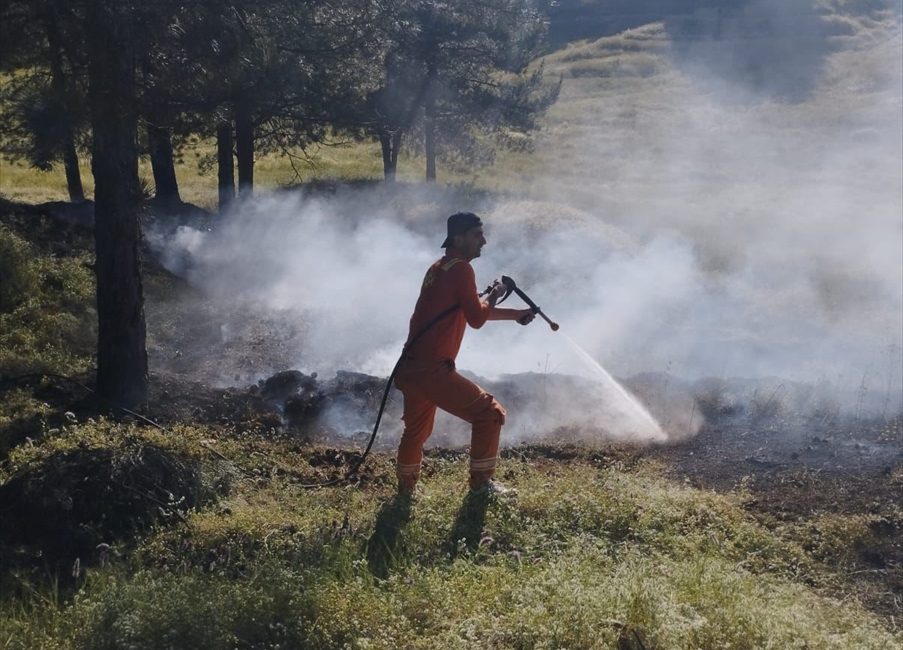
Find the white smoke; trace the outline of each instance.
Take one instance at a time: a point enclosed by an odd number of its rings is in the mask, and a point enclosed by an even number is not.
[[[262,195],[226,214],[211,233],[182,231],[167,248],[168,264],[184,262],[190,281],[224,304],[250,304],[262,314],[303,324],[303,333],[281,351],[282,367],[259,367],[260,376],[288,367],[330,375],[339,368],[387,376],[398,356],[425,269],[439,256],[447,215],[467,209],[483,215],[489,244],[474,264],[480,288],[502,274],[510,275],[586,351],[618,377],[666,371],[685,378],[774,376],[831,385],[833,390],[855,389],[871,373],[871,385],[886,387],[885,409],[901,409],[900,373],[888,357],[898,353],[903,343],[903,134],[899,22],[853,42],[835,42],[815,59],[811,49],[805,52],[806,92],[787,98],[746,88],[741,92],[700,65],[701,49],[649,79],[616,81],[624,92],[603,94],[618,103],[574,116],[540,142],[548,163],[518,197],[481,197],[433,188],[351,189],[326,197],[290,192]],[[530,327],[491,321],[480,332],[467,332],[457,366],[488,378],[517,373],[593,376],[566,342],[538,318]],[[581,421],[580,405],[544,404],[541,427]],[[581,92],[575,80],[567,80],[563,94]],[[662,28],[652,28],[643,38],[665,38]],[[674,416],[692,428],[692,412]],[[516,428],[528,433],[535,429],[523,420]]]

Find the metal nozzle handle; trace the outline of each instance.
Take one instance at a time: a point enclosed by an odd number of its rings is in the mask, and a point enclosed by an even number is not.
[[[553,331],[558,331],[559,325],[548,318],[542,311],[522,290],[518,288],[514,280],[507,276],[502,276],[501,280],[506,286],[510,292],[513,291],[532,309],[534,313],[539,314],[550,326]]]

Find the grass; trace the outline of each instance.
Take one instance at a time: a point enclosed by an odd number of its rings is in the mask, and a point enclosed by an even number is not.
[[[259,188],[275,188],[318,180],[342,179],[346,181],[381,179],[383,175],[381,154],[377,142],[335,142],[313,147],[305,154],[310,160],[295,160],[294,165],[289,157],[274,153],[257,156],[254,169],[255,185]],[[51,201],[68,201],[63,167],[59,165],[47,173],[33,168],[24,163],[0,159],[0,195],[12,201],[36,204]],[[217,205],[217,182],[215,169],[205,170],[204,161],[215,153],[215,142],[204,140],[193,140],[185,149],[176,165],[176,173],[182,199],[208,209],[215,209]],[[422,180],[424,163],[420,158],[403,155],[399,157],[397,179],[404,181]],[[80,167],[86,197],[93,198],[93,181],[87,154],[82,154]],[[147,157],[139,160],[139,177],[152,186],[152,172]],[[298,151],[294,155],[303,156],[304,152]]]
[[[273,460],[314,478],[304,450],[245,437],[217,441],[218,449],[251,472],[221,491],[216,502],[184,513],[184,523],[161,523],[132,539],[115,542],[113,559],[104,566],[88,566],[71,595],[61,596],[48,586],[31,598],[0,603],[0,640],[12,648],[225,648],[239,647],[462,648],[594,648],[601,647],[718,648],[785,647],[832,648],[899,648],[903,638],[853,600],[842,602],[824,594],[835,576],[831,560],[852,541],[831,535],[829,558],[821,546],[811,554],[788,533],[765,528],[743,509],[744,493],[717,495],[664,480],[659,466],[642,462],[630,468],[578,458],[567,464],[511,459],[504,462],[504,478],[521,496],[487,503],[465,499],[466,457],[431,458],[422,494],[411,504],[393,499],[388,458],[377,456],[374,467],[385,479],[369,489],[302,490],[297,478],[264,472]],[[102,421],[69,425],[64,436],[51,436],[10,456],[6,472],[39,465],[67,449],[161,445],[170,452],[221,463],[202,442],[214,432],[183,427],[174,435]]]
[[[39,370],[78,374],[86,370],[90,362],[90,352],[95,344],[94,277],[90,267],[94,257],[87,253],[63,258],[40,252],[11,229],[0,223],[0,276],[4,280],[0,292],[0,368],[9,375]]]

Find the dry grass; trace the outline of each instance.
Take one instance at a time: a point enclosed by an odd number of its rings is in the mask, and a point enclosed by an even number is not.
[[[258,188],[275,188],[318,179],[341,179],[345,180],[378,179],[382,177],[382,163],[378,144],[374,142],[344,143],[314,147],[308,153],[310,160],[294,160],[279,154],[267,154],[258,157],[255,164],[255,183]],[[68,201],[64,175],[61,165],[49,172],[43,172],[20,162],[13,163],[0,158],[0,196],[15,201],[35,204],[50,201]],[[175,166],[182,200],[210,209],[216,208],[217,200],[216,171],[201,171],[199,163],[213,152],[213,142],[201,141],[183,151],[182,160]],[[422,160],[405,156],[399,159],[398,180],[419,180],[422,175]],[[93,196],[93,182],[87,155],[82,155],[81,171],[85,191],[88,198]],[[149,161],[144,157],[139,163],[139,178],[152,187],[152,174]],[[296,154],[303,157],[304,151]]]

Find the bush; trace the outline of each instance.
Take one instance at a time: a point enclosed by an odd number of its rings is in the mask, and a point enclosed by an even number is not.
[[[5,225],[0,224],[0,313],[9,312],[24,301],[37,290],[39,279],[37,269],[33,261],[34,253],[29,244],[14,233]]]
[[[46,428],[47,417],[51,410],[49,405],[34,398],[28,392],[21,390],[10,390],[2,395],[2,402],[0,402],[0,461],[5,460],[12,449],[28,439],[38,439]]]
[[[0,224],[0,375],[10,375],[38,371],[49,371],[71,374],[82,372],[90,365],[90,356],[96,344],[96,313],[94,307],[94,277],[90,267],[91,260],[89,255],[60,258],[49,256],[35,256],[34,249],[4,226]]]

